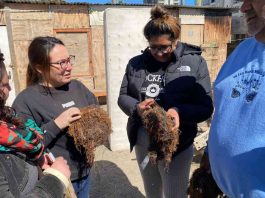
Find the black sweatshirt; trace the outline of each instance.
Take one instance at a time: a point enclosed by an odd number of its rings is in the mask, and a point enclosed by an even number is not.
[[[89,174],[89,169],[85,167],[85,161],[84,157],[75,147],[73,139],[67,134],[67,129],[63,130],[60,130],[53,120],[70,107],[77,107],[79,108],[98,103],[95,97],[83,84],[73,79],[70,83],[57,88],[49,88],[39,85],[31,86],[24,90],[18,95],[13,104],[13,107],[20,117],[33,119],[42,129],[44,132],[44,143],[46,148],[49,148],[55,157],[62,156],[67,160],[71,170],[71,180],[73,181]]]

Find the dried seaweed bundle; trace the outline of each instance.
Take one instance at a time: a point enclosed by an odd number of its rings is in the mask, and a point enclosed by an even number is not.
[[[81,109],[81,118],[70,125],[69,129],[69,133],[74,139],[75,144],[77,148],[80,152],[84,151],[89,168],[93,165],[94,159],[94,152],[96,147],[102,145],[106,143],[111,132],[111,122],[109,117],[107,113],[101,107],[94,105],[92,105]]]
[[[149,149],[149,153],[148,153],[151,163],[155,164],[157,160],[161,160],[164,159],[166,164],[166,169],[171,161],[173,152],[175,152],[179,143],[179,131],[178,129],[172,130],[175,124],[173,119],[169,116],[166,115],[166,111],[162,108],[156,103],[153,104],[152,104],[150,109],[145,110],[141,115],[142,120],[145,127],[149,135],[150,142]]]

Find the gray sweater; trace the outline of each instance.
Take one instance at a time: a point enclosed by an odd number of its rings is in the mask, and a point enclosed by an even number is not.
[[[59,116],[62,112],[71,107],[76,107],[80,108],[94,104],[98,104],[95,96],[80,82],[73,79],[70,83],[57,88],[49,88],[39,85],[31,86],[24,90],[18,95],[13,104],[13,107],[19,115],[25,119],[29,118],[33,119],[44,132],[44,141],[45,147],[50,149],[50,151],[56,156],[63,156],[68,162],[70,166],[72,175],[71,176],[72,181],[80,178],[89,174],[89,169],[87,168],[84,156],[75,148],[73,139],[67,134],[67,129],[63,130],[60,130],[55,123],[54,119]]]

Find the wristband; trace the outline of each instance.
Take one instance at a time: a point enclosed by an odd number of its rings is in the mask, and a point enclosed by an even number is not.
[[[64,174],[63,174],[59,171],[53,168],[48,168],[43,171],[44,175],[50,174],[56,177],[64,184],[65,188],[67,188],[69,184],[69,181]]]

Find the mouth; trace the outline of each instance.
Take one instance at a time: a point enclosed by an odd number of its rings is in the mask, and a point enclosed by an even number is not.
[[[69,78],[71,77],[71,73],[67,74],[65,74],[64,77]]]

